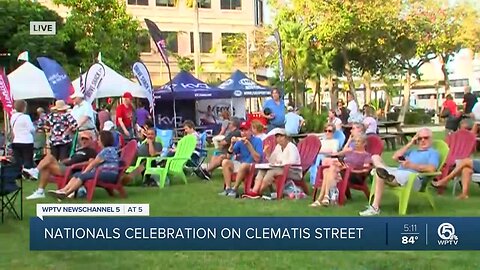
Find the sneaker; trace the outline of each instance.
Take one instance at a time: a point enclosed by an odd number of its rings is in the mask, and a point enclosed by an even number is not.
[[[39,176],[39,170],[37,168],[25,169],[24,167],[23,171],[32,177],[32,178],[37,180]]]
[[[223,196],[227,196],[232,189],[228,188],[222,191],[223,192],[218,193],[218,195]]]
[[[236,198],[237,196],[237,191],[234,189],[230,189],[226,195],[226,196]]]
[[[29,200],[45,198],[45,194],[44,191],[41,191],[37,190],[33,192],[30,196],[26,197],[27,200]]]
[[[378,215],[380,214],[380,210],[379,209],[375,209],[372,205],[368,206],[366,210],[359,212],[359,215],[362,216],[373,216]]]

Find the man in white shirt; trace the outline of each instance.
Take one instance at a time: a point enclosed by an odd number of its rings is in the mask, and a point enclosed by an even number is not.
[[[277,144],[275,148],[270,156],[269,161],[271,167],[268,169],[260,169],[255,179],[255,184],[252,190],[242,196],[246,198],[257,199],[261,197],[263,191],[274,183],[275,177],[284,174],[284,165],[291,165],[287,178],[294,181],[301,180],[302,178],[301,160],[299,152],[296,146],[290,140],[287,136],[285,129],[276,128],[274,132]]]
[[[471,116],[474,120],[475,121],[480,121],[480,102],[478,102],[473,106],[470,116],[471,114]]]
[[[79,131],[90,130],[95,130],[95,113],[90,103],[84,100],[84,95],[80,92],[75,92],[71,97],[74,101],[75,105],[70,113],[77,122]]]

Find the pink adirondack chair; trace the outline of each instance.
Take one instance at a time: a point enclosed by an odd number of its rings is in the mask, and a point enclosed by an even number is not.
[[[102,169],[97,169],[94,179],[85,182],[84,185],[87,191],[87,201],[90,202],[92,201],[94,193],[96,187],[102,187],[107,191],[110,196],[114,196],[114,190],[118,191],[121,197],[125,198],[127,195],[123,186],[121,179],[124,174],[126,170],[132,163],[136,155],[136,150],[137,146],[135,140],[131,140],[133,141],[128,142],[121,152],[121,161],[122,163],[119,169],[118,179],[116,183],[108,183],[102,182],[99,178],[99,174]]]
[[[303,176],[307,173],[309,168],[314,164],[319,151],[321,147],[321,141],[317,136],[313,135],[309,135],[298,143],[297,147],[299,151],[301,159],[301,164]],[[277,194],[277,200],[281,200],[283,196],[284,187],[287,180],[288,172],[290,169],[291,165],[286,165],[284,168],[284,173],[276,177],[275,179]],[[298,181],[294,181],[295,185],[300,186],[307,195],[308,193],[308,186],[302,176],[302,179]]]
[[[446,137],[446,143],[448,144],[450,149],[444,166],[441,171],[442,173],[441,178],[445,177],[452,170],[455,165],[456,160],[464,159],[469,157],[475,152],[476,148],[476,137],[474,133],[468,130],[461,129]],[[443,188],[439,188],[437,193],[442,194],[444,190]]]

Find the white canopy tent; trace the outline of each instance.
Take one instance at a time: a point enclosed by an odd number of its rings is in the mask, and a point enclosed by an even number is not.
[[[105,77],[101,83],[95,98],[121,97],[124,93],[128,91],[135,97],[142,98],[146,98],[145,92],[139,84],[132,81],[124,77],[109,67],[105,63],[101,63],[105,69]],[[75,91],[80,91],[80,78],[78,78],[72,82]],[[85,73],[81,75],[85,83]]]
[[[28,61],[23,64],[8,75],[8,79],[10,84],[10,90],[14,100],[25,99],[48,98],[54,98],[53,92],[43,71]]]

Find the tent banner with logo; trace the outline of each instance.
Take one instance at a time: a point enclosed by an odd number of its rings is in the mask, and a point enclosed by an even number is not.
[[[240,118],[245,118],[246,113],[245,100],[244,98],[234,98],[232,99],[219,99],[201,100],[197,101],[197,123],[200,123],[202,119],[206,119],[210,121],[214,120],[216,123],[220,124],[223,120],[220,113],[224,110],[228,110],[232,116]],[[213,115],[213,119],[211,119]]]

